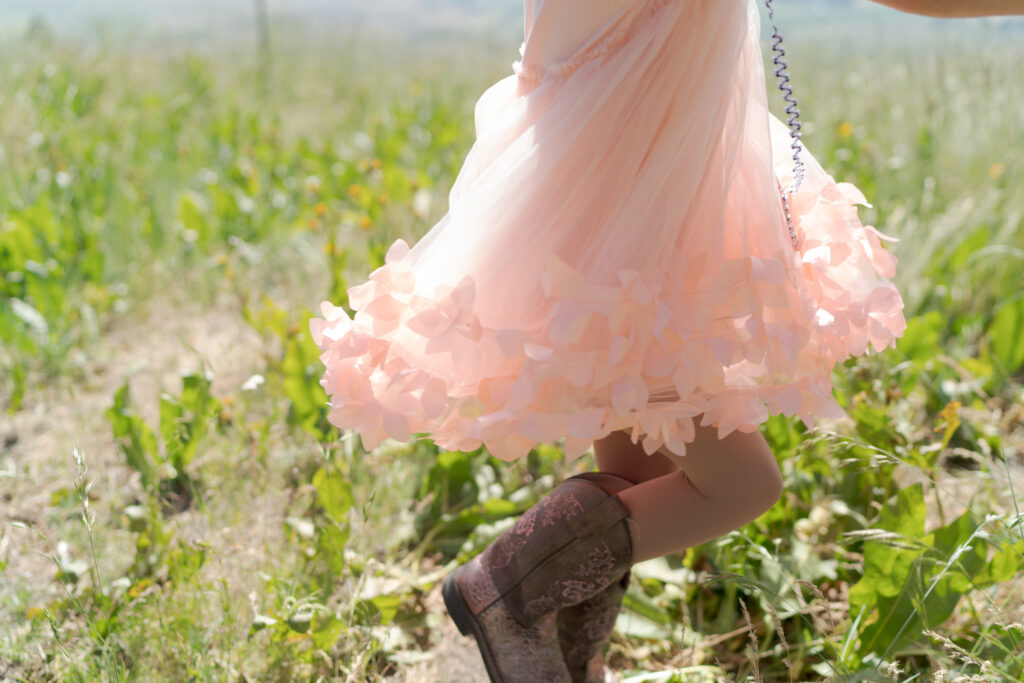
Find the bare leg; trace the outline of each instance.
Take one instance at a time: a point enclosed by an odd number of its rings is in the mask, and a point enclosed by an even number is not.
[[[595,457],[599,470],[620,476],[636,484],[660,477],[678,470],[679,466],[667,457],[658,452],[648,455],[639,444],[632,444],[628,432],[618,431],[594,442]]]
[[[619,497],[630,511],[634,563],[682,550],[721,536],[755,519],[777,501],[782,491],[781,473],[767,444],[759,432],[747,433],[735,431],[722,440],[718,440],[716,428],[697,426],[694,443],[688,444],[685,457],[659,450],[660,460],[651,461],[640,445],[631,443],[628,434],[612,435],[594,444],[599,467],[641,483],[620,492]]]

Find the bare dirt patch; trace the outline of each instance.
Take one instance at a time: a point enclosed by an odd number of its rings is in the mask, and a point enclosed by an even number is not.
[[[90,497],[97,516],[98,560],[106,576],[114,576],[135,551],[119,517],[119,508],[133,499],[138,489],[137,475],[124,463],[104,412],[110,407],[115,390],[130,380],[134,409],[155,425],[160,392],[179,392],[181,373],[208,370],[214,375],[213,390],[217,396],[237,392],[245,379],[262,368],[263,341],[226,302],[202,310],[192,302],[165,300],[142,304],[137,312],[117,320],[91,348],[81,370],[81,380],[70,386],[30,386],[22,410],[4,419],[0,433],[4,445],[0,452],[0,518],[6,522],[0,535],[0,560],[8,563],[0,589],[0,609],[44,603],[61,589],[53,579],[56,567],[47,554],[58,552],[66,540],[69,553],[84,552],[84,532],[74,491],[74,448],[84,454],[89,469],[88,477],[94,481]],[[265,500],[252,500],[254,522],[274,508]],[[223,555],[240,559],[246,557],[225,546]],[[0,615],[0,621],[21,619],[23,614]]]

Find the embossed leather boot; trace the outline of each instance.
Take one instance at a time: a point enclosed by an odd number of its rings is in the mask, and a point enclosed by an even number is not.
[[[628,587],[630,574],[627,569],[620,578],[592,597],[580,603],[558,610],[557,626],[561,650],[573,683],[603,683],[605,679],[605,661],[602,652],[612,634],[624,595]],[[615,494],[636,484],[633,481],[605,472],[594,472],[578,475],[600,485],[608,494]]]
[[[455,571],[444,580],[443,595],[448,612],[463,635],[474,635],[492,683],[572,682],[573,678],[563,657],[557,630],[558,610],[583,603],[618,582],[631,564],[631,542],[626,522],[629,513],[622,501],[584,474],[566,480],[518,519],[515,524],[475,558]]]
[[[625,592],[628,587],[630,574],[628,570],[615,582],[593,597],[577,605],[559,610],[557,624],[560,646],[573,683],[605,683],[605,661],[602,652],[612,634]]]

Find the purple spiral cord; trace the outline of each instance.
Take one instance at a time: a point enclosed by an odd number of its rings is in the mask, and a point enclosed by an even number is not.
[[[799,251],[798,242],[792,222],[788,201],[789,195],[796,193],[805,178],[805,167],[800,155],[802,150],[801,137],[801,124],[799,120],[799,108],[791,87],[782,36],[775,22],[773,0],[764,0],[772,30],[772,44],[774,72],[782,98],[786,103],[785,112],[787,116],[786,122],[790,130],[794,178],[789,187],[785,189],[780,188],[787,225],[794,249]]]

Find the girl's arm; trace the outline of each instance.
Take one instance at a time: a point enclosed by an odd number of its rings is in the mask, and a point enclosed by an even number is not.
[[[997,15],[1007,15],[1024,14],[1024,0],[873,0],[876,2],[906,12],[936,17],[971,17]]]

